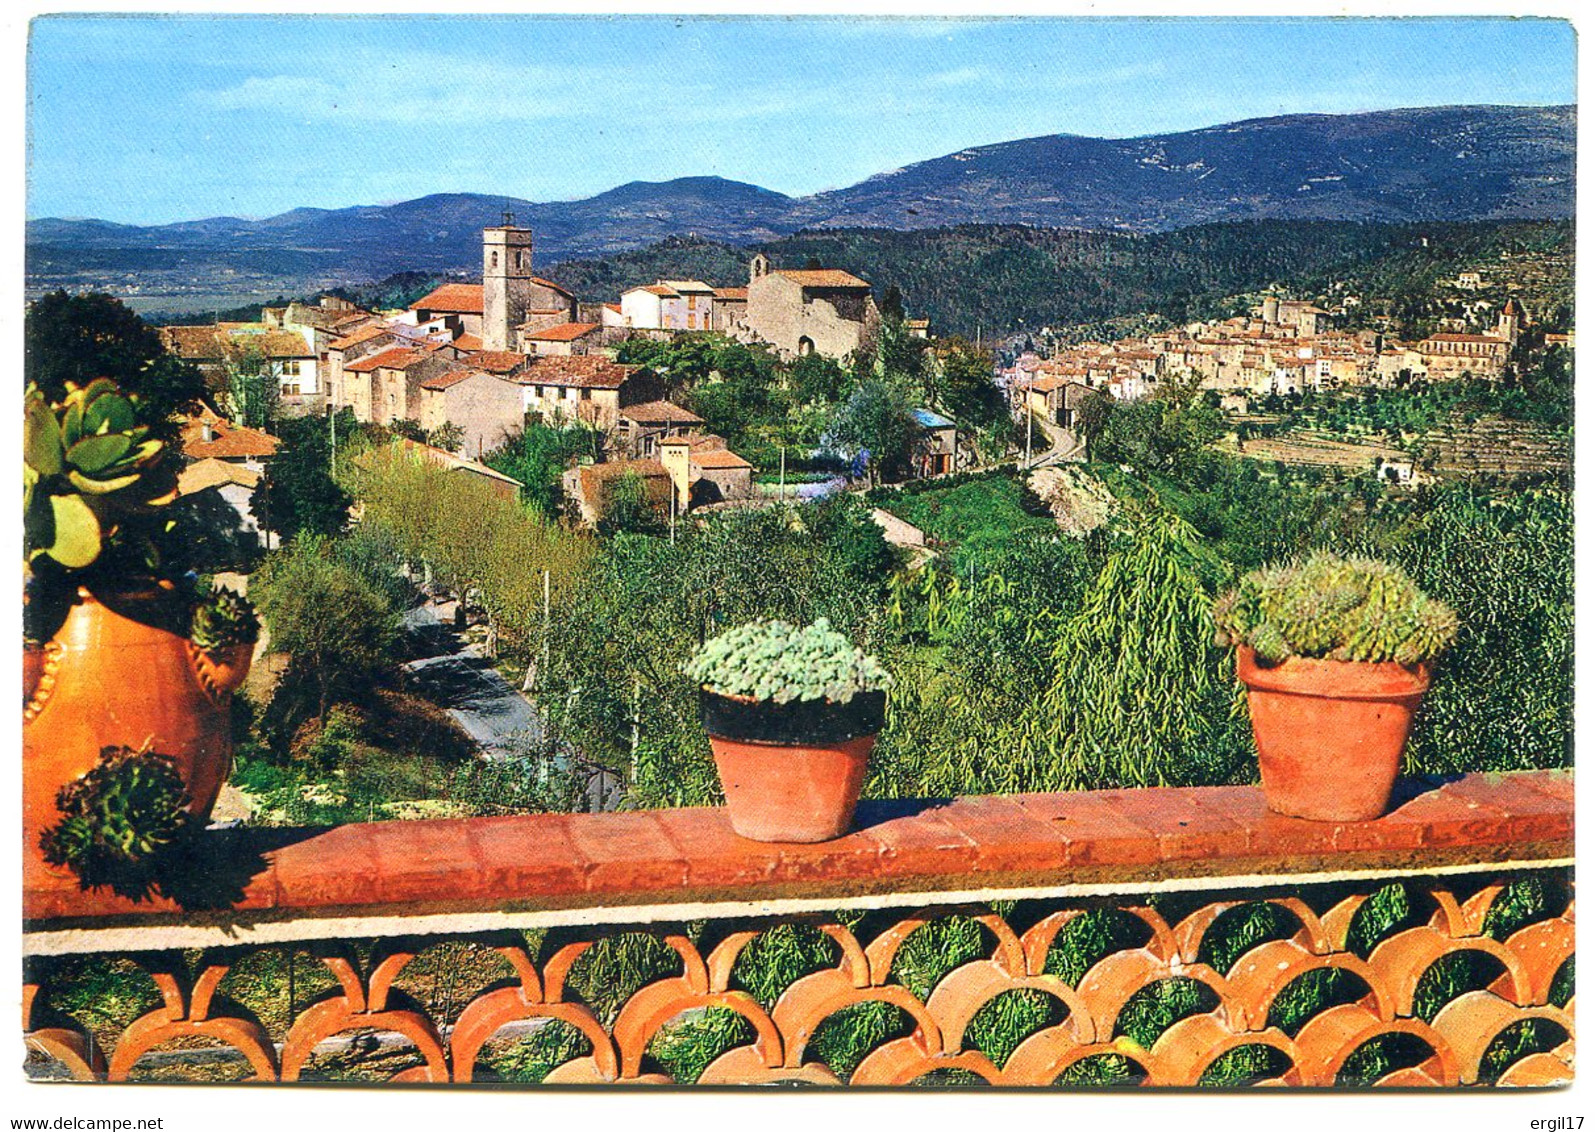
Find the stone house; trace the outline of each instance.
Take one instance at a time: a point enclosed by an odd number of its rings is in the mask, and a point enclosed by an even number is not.
[[[651,458],[656,455],[659,442],[667,437],[682,435],[704,425],[702,418],[679,406],[667,401],[658,400],[638,403],[622,407],[619,412],[618,438],[620,450],[638,458]]]
[[[274,544],[275,540],[262,530],[253,512],[253,500],[264,473],[245,464],[207,456],[183,467],[178,478],[179,506],[196,516],[204,516],[204,524],[209,534],[231,545],[236,556],[248,557],[250,553]]]
[[[731,335],[745,323],[748,297],[748,290],[745,286],[734,288],[716,288],[713,293],[712,318],[712,328],[717,331]]]
[[[568,469],[562,476],[561,485],[565,496],[574,507],[581,522],[589,526],[596,526],[608,510],[617,484],[627,476],[634,475],[640,479],[647,504],[663,519],[669,512],[673,481],[659,460],[616,461],[581,465]]]
[[[911,461],[914,475],[921,478],[945,474],[956,470],[958,457],[957,428],[955,422],[928,409],[920,408],[911,411],[920,431],[915,444]]]
[[[768,343],[786,359],[816,352],[839,359],[859,349],[878,323],[878,314],[868,283],[846,272],[832,269],[804,270],[772,270],[765,255],[756,255],[751,263],[744,332]]]
[[[357,419],[386,426],[401,419],[418,420],[420,409],[420,386],[423,381],[446,372],[458,364],[451,358],[441,355],[441,348],[435,344],[410,346],[394,346],[344,366],[345,388],[351,395]]]
[[[521,329],[519,336],[520,347],[523,352],[540,356],[568,356],[588,353],[599,345],[602,337],[602,326],[596,323],[568,322],[533,330]]]
[[[281,442],[277,438],[259,430],[236,425],[208,408],[203,409],[187,418],[182,425],[180,435],[181,455],[189,462],[215,460],[247,468],[257,472],[263,470],[266,462],[274,455]]]
[[[608,433],[619,428],[621,409],[625,406],[658,399],[658,382],[638,367],[614,362],[600,355],[531,357],[514,378],[522,387],[524,411],[537,413],[550,423],[583,422]]]
[[[462,367],[434,375],[420,382],[418,423],[429,432],[451,423],[462,430],[461,453],[478,459],[500,447],[505,441],[519,433],[524,426],[525,414],[523,388],[511,378],[479,369]]]
[[[625,324],[634,328],[677,331],[690,330],[708,330],[712,328],[715,289],[699,280],[658,280],[653,284],[632,288],[622,293],[620,305]]]
[[[711,504],[751,498],[753,494],[753,465],[728,449],[723,439],[716,436],[678,434],[663,438],[658,442],[659,460],[670,476],[680,512]]]

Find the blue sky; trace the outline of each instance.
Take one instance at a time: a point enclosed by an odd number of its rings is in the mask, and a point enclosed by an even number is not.
[[[1189,129],[1248,117],[1463,103],[1549,104],[1575,101],[1574,34],[1564,21],[1466,19],[1124,19],[894,20],[452,16],[258,17],[62,15],[33,21],[29,54],[29,216],[94,216],[124,223],[156,223],[218,215],[267,216],[298,206],[334,207],[391,202],[438,192],[473,191],[543,200],[585,197],[625,182],[713,174],[797,195],[845,185],[880,171],[980,144],[1052,133],[1127,136]]]

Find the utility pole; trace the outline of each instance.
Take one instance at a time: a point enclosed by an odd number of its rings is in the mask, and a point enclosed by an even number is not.
[[[670,545],[674,547],[676,540],[676,520],[678,508],[678,490],[673,478],[669,487],[670,508],[670,516],[669,535]]]
[[[1026,450],[1024,466],[1027,470],[1031,460],[1034,423],[1034,416],[1029,401],[1029,394],[1027,389],[1024,402],[1027,423],[1026,442]]]
[[[337,465],[336,467],[337,449],[336,424],[336,413],[329,411],[330,455],[330,475],[332,479],[336,480]]]
[[[784,497],[785,479],[785,444],[780,446],[780,476],[778,490],[778,497]]]

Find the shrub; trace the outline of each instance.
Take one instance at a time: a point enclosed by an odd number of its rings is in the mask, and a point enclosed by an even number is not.
[[[1244,576],[1238,588],[1220,597],[1213,610],[1220,645],[1250,646],[1265,664],[1277,664],[1292,656],[1366,662],[1396,661],[1408,665],[1434,660],[1453,642],[1457,629],[1456,614],[1447,606],[1424,595],[1401,568],[1373,560],[1316,553],[1302,562],[1267,567]]]
[[[698,683],[718,693],[786,703],[795,700],[847,703],[858,693],[884,690],[890,686],[890,677],[875,659],[853,645],[846,636],[833,630],[828,619],[821,618],[807,627],[797,627],[783,621],[758,620],[741,625],[705,643],[696,656],[684,666],[684,671]]]

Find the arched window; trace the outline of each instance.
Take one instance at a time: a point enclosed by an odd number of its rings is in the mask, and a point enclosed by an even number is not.
[[[805,336],[799,339],[798,344],[798,353],[800,357],[805,357],[811,355],[814,351],[814,343],[809,337]]]

